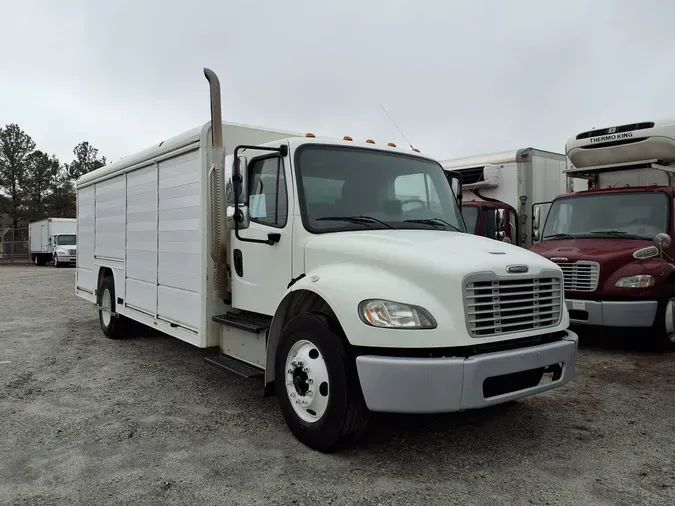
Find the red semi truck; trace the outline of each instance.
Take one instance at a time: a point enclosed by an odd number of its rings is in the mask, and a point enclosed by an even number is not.
[[[565,296],[572,324],[618,328],[632,327],[645,330],[651,341],[661,350],[671,349],[675,341],[675,254],[671,239],[674,229],[675,121],[635,123],[586,131],[572,137],[565,143],[568,161],[567,176],[588,180],[588,190],[559,195],[551,202],[535,203],[532,210],[534,244],[531,249],[558,264],[564,272]],[[548,213],[541,212],[543,204],[549,208]]]

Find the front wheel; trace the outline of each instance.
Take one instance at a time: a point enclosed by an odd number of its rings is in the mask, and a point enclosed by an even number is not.
[[[283,329],[275,362],[275,379],[277,395],[281,411],[290,430],[299,441],[311,448],[324,452],[334,451],[357,439],[365,430],[369,416],[360,387],[353,359],[347,353],[338,326],[326,316],[307,313],[293,317]]]
[[[664,352],[671,350],[675,344],[675,297],[670,297],[660,302],[652,332],[653,343],[657,350]]]
[[[53,256],[53,265],[55,268],[59,268],[60,266],[59,262],[58,257],[55,253]]]

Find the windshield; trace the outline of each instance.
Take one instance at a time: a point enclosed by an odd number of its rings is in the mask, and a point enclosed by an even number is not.
[[[76,235],[72,234],[68,234],[70,235],[58,235],[56,238],[56,244],[62,246],[72,246],[76,245]]]
[[[465,232],[465,227],[451,188],[440,165],[432,161],[411,156],[365,149],[315,145],[307,145],[299,150],[296,159],[296,169],[304,224],[309,231],[317,233],[344,230],[387,229],[433,229]]]
[[[542,240],[566,237],[619,237],[652,240],[656,234],[667,231],[669,207],[669,199],[664,192],[620,192],[622,193],[587,195],[561,198],[553,202],[544,226]]]
[[[462,208],[462,215],[468,232],[474,234],[476,233],[477,226],[479,214],[479,208],[476,206],[468,206],[464,205]]]

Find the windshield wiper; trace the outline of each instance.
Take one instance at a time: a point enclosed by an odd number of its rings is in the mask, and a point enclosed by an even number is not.
[[[365,224],[378,223],[386,227],[391,229],[395,229],[395,227],[381,220],[368,216],[362,216],[347,216],[325,217],[318,218],[314,221],[342,221],[352,223],[361,224]]]
[[[623,231],[613,230],[600,230],[598,231],[591,231],[588,233],[596,235],[602,234],[611,236],[615,236],[628,238],[635,239],[646,239],[646,238],[633,234],[628,233]]]
[[[563,238],[573,238],[575,237],[571,234],[567,233],[557,233],[553,234],[547,235],[542,238],[542,239],[546,239]]]
[[[427,224],[436,227],[444,225],[449,227],[459,232],[463,232],[461,229],[440,218],[432,218],[428,219],[412,219],[402,221],[408,223],[414,223]]]

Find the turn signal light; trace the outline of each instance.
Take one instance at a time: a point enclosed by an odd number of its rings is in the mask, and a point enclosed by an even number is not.
[[[315,138],[315,135],[312,133],[306,133],[306,136],[304,137],[311,138]]]
[[[394,143],[391,142],[386,145],[389,147],[395,147],[393,148],[397,147],[395,143]]]
[[[375,141],[371,139],[367,139],[365,142],[369,144],[375,144]]]
[[[344,136],[343,139],[345,141],[353,141],[352,137],[348,136]]]
[[[421,151],[418,149],[413,147],[412,150],[414,152],[420,153]]]

